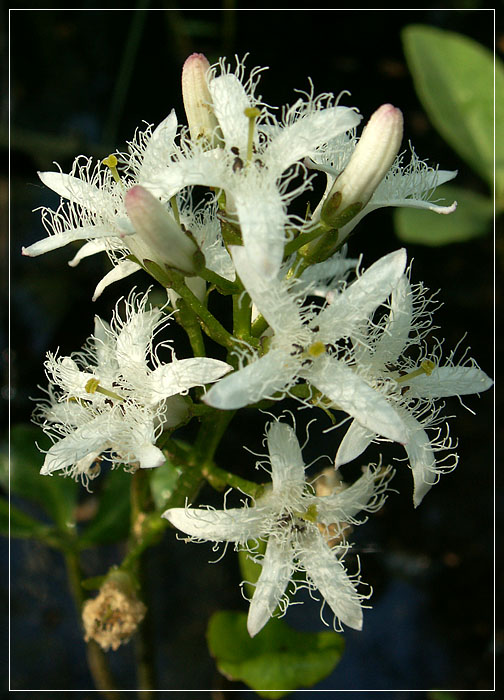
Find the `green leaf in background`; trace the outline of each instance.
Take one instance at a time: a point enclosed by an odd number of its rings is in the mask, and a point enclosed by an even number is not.
[[[282,620],[273,617],[253,639],[249,635],[246,628],[247,613],[220,610],[210,618],[207,633],[208,646],[220,672],[229,679],[242,681],[264,698],[280,698],[301,687],[311,687],[330,674],[340,660],[344,649],[344,640],[342,635],[332,631],[324,631],[317,633],[300,632],[291,628]]]
[[[54,531],[52,527],[42,523],[24,512],[12,503],[9,506],[9,502],[5,498],[0,498],[0,535],[9,536],[19,538],[34,538],[46,541],[52,537]]]
[[[494,164],[494,58],[492,52],[468,37],[452,32],[424,25],[410,25],[404,29],[402,35],[405,54],[417,93],[432,123],[442,136],[453,148],[492,188]],[[495,124],[500,125],[504,116],[504,67],[496,57],[495,79],[496,83]],[[496,187],[498,192],[504,193],[504,140],[496,139]]]
[[[464,241],[490,233],[494,214],[493,202],[490,198],[471,191],[451,185],[444,185],[436,190],[436,197],[442,198],[448,205],[457,200],[457,208],[454,213],[447,215],[438,214],[425,210],[405,208],[398,208],[394,210],[394,221],[396,234],[403,242],[433,246],[439,246]]]
[[[130,525],[130,490],[132,475],[119,467],[108,472],[100,485],[98,510],[90,523],[80,536],[80,545],[84,547],[116,542],[128,537]]]
[[[75,510],[79,486],[72,478],[65,478],[58,474],[51,476],[42,476],[39,472],[44,460],[44,454],[38,449],[37,445],[42,449],[49,449],[51,442],[40,429],[33,425],[25,424],[19,424],[11,427],[10,436],[10,487],[11,493],[40,505],[54,522],[61,530],[66,531],[75,525]],[[7,489],[9,485],[8,474],[2,473],[3,486]]]

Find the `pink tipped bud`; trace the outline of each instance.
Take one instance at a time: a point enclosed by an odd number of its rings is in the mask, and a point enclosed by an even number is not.
[[[348,207],[355,209],[354,215],[369,201],[377,187],[392,166],[400,147],[403,133],[403,117],[401,111],[390,104],[384,104],[375,111],[366,125],[354,151],[346,167],[335,181],[327,197],[321,213],[321,220],[332,226]]]
[[[185,60],[182,72],[182,91],[184,106],[192,140],[205,139],[210,143],[218,123],[211,106],[211,97],[208,86],[207,73],[210,65],[206,57],[200,53],[194,53]]]
[[[142,186],[136,185],[127,191],[125,197],[125,204],[128,215],[135,229],[135,233],[139,236],[144,244],[143,251],[149,251],[142,257],[149,257],[156,262],[165,264],[178,269],[188,274],[194,273],[196,269],[193,260],[193,255],[198,251],[195,243],[184,233],[171,214],[160,201]]]

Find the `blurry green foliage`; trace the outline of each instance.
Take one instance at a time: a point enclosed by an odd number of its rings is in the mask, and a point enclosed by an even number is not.
[[[246,626],[247,614],[243,612],[221,611],[214,614],[210,619],[207,632],[208,646],[220,672],[229,679],[242,681],[257,692],[259,696],[266,698],[281,698],[297,688],[312,686],[330,674],[340,660],[344,649],[344,637],[334,631],[325,631],[318,633],[301,632],[293,629],[280,619],[272,618],[264,628],[253,638],[249,636]]]
[[[444,139],[486,183],[491,193],[495,187],[497,210],[504,210],[504,141],[495,139],[495,184],[494,179],[494,124],[500,124],[504,114],[504,65],[495,57],[495,123],[494,118],[494,56],[489,50],[465,36],[430,26],[410,25],[403,30],[402,35],[404,50],[416,91],[429,118]],[[465,240],[487,233],[493,214],[493,198],[479,195],[457,186],[440,189],[440,196],[446,196],[449,203],[454,200],[458,201],[459,211],[447,217],[413,209],[399,209],[394,212],[397,233],[402,240],[430,245],[438,245]]]

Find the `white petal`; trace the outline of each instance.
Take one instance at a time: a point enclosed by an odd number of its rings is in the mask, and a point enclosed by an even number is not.
[[[402,444],[406,443],[409,436],[408,429],[399,415],[380,392],[372,388],[349,368],[341,362],[333,358],[326,357],[313,363],[312,367],[306,371],[306,378],[341,409],[357,419],[362,426],[382,436]]]
[[[209,88],[213,103],[213,110],[217,118],[224,137],[227,148],[237,147],[242,158],[246,156],[249,120],[244,114],[244,110],[250,106],[250,100],[243,86],[236,76],[232,74],[224,74],[210,81]]]
[[[263,535],[264,517],[264,510],[258,507],[250,508],[245,507],[225,510],[215,510],[203,508],[172,508],[165,511],[162,516],[178,529],[191,536],[199,539],[219,542],[224,541],[245,543],[248,539],[255,539]]]
[[[86,457],[92,452],[100,454],[106,448],[108,439],[108,429],[102,417],[101,416],[81,426],[65,437],[54,444],[46,454],[43,467],[41,469],[40,474],[47,475],[59,470],[74,466],[82,459]]]
[[[95,240],[90,240],[82,246],[73,258],[68,263],[69,266],[74,267],[78,265],[81,260],[94,254],[105,251],[113,247],[109,239],[93,239]]]
[[[294,380],[295,372],[286,360],[285,353],[281,351],[270,350],[266,355],[222,379],[216,384],[204,395],[203,400],[207,404],[218,408],[230,410],[241,408],[247,405],[255,403],[265,398],[271,398],[277,392],[284,390]]]
[[[354,419],[351,424],[341,442],[335,460],[335,468],[339,468],[340,466],[349,462],[360,456],[366,449],[372,441],[376,434],[370,431]]]
[[[459,366],[449,367],[436,367],[430,375],[423,374],[406,381],[409,387],[408,396],[432,398],[455,396],[477,393],[488,390],[494,383],[483,371],[478,368],[469,366]]]
[[[99,282],[95,289],[92,299],[94,301],[102,294],[105,288],[111,284],[127,277],[137,271],[142,269],[140,265],[130,260],[123,260],[112,268]]]
[[[292,572],[292,549],[289,541],[279,542],[270,536],[262,564],[262,571],[256,584],[256,588],[250,605],[247,622],[247,628],[251,637],[255,636],[264,626],[275,611],[291,578]]]
[[[216,381],[233,369],[231,365],[221,361],[209,358],[188,358],[190,359],[175,360],[168,364],[157,367],[150,375],[149,380],[153,401],[159,401],[163,398],[184,392],[195,386],[202,386],[208,383]]]
[[[267,430],[267,437],[272,473],[273,491],[281,495],[289,493],[290,497],[294,497],[292,493],[293,488],[299,491],[300,497],[305,483],[305,467],[300,447],[294,430],[290,425],[277,421],[272,421]]]
[[[331,107],[315,111],[282,128],[272,139],[268,145],[265,154],[269,168],[278,177],[292,164],[305,158],[313,156],[316,149],[324,143],[342,133],[349,130],[358,125],[363,117],[348,107]]]
[[[241,246],[232,246],[231,251],[237,273],[255,305],[276,333],[288,336],[294,336],[303,328],[298,306],[293,296],[289,294],[288,287],[277,278],[273,279],[266,278],[258,268],[254,259],[246,248]]]
[[[387,362],[395,362],[401,354],[407,343],[412,324],[413,312],[413,300],[411,288],[408,278],[404,275],[399,280],[391,295],[390,312],[382,333],[375,346],[373,357],[373,365],[383,368]]]
[[[155,468],[161,466],[165,463],[166,459],[162,451],[154,445],[149,443],[144,443],[146,444],[135,446],[135,454],[140,464],[140,468]]]
[[[285,242],[285,226],[287,219],[281,196],[273,179],[263,177],[259,179],[253,175],[247,178],[246,174],[240,176],[230,189],[241,229],[244,245],[250,258],[258,269],[259,273],[268,279],[274,278],[281,266]]]
[[[147,350],[155,329],[163,315],[162,310],[155,308],[140,313],[132,312],[127,321],[122,328],[117,337],[116,351],[119,365],[126,375],[128,374],[128,367],[134,365],[141,366],[147,370],[146,359]]]
[[[362,609],[359,596],[346,571],[345,567],[329,548],[319,531],[311,533],[304,538],[302,550],[295,554],[306,570],[308,576],[319,591],[340,621],[352,628],[358,630],[362,630]]]
[[[104,208],[113,206],[113,199],[110,193],[103,189],[90,184],[79,178],[59,172],[49,172],[38,172],[38,176],[44,184],[62,197],[78,204],[90,211],[99,212]]]
[[[414,486],[414,492],[413,501],[416,508],[419,505],[426,494],[430,489],[439,479],[439,474],[436,470],[436,461],[429,437],[418,421],[410,416],[409,421],[416,429],[411,429],[411,436],[405,446],[409,461],[409,465],[413,472]]]
[[[167,201],[185,187],[192,185],[204,185],[224,189],[229,180],[227,167],[222,156],[221,149],[215,149],[211,151],[207,151],[200,153],[196,153],[189,158],[183,158],[162,169],[160,168],[144,179],[142,185],[152,193],[163,201]]]
[[[376,510],[376,499],[372,497],[378,489],[382,492],[384,479],[392,473],[390,469],[382,474],[368,467],[355,482],[346,488],[324,497],[315,497],[313,501],[317,507],[317,521],[328,525],[332,523],[344,522],[353,519],[360,511]]]
[[[77,228],[48,236],[27,247],[22,247],[22,254],[31,257],[35,257],[50,251],[63,247],[72,242],[79,240],[86,240],[103,237],[115,237],[115,234],[111,231],[110,227],[100,226],[90,226],[86,227]]]
[[[168,116],[157,126],[147,144],[142,159],[142,163],[138,175],[138,182],[140,184],[161,166],[169,162],[169,158],[174,149],[174,140],[176,136],[177,128],[177,117],[174,109]]]
[[[354,282],[341,293],[333,298],[327,306],[319,315],[320,339],[324,342],[331,342],[350,332],[353,324],[367,320],[379,305],[383,303],[393,290],[404,271],[406,263],[406,250],[403,248],[382,257],[370,267]]]

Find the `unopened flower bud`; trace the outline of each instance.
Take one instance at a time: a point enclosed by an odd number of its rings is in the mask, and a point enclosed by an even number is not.
[[[332,228],[339,228],[344,225],[366,205],[392,165],[400,148],[403,132],[403,117],[401,111],[390,104],[384,104],[374,112],[364,129],[355,149],[346,167],[334,183],[321,210],[321,221]]]
[[[85,633],[85,642],[94,639],[105,651],[111,648],[114,652],[120,645],[128,642],[136,631],[144,617],[147,609],[143,603],[136,597],[133,584],[129,576],[123,572],[117,571],[107,577],[96,598],[88,600],[83,606],[82,617]]]
[[[151,251],[154,262],[162,263],[192,275],[196,270],[193,260],[193,256],[197,250],[197,246],[183,231],[169,212],[161,202],[142,186],[136,185],[127,191],[125,198],[125,204],[127,212],[137,234]]]
[[[200,53],[194,53],[185,60],[182,72],[182,92],[185,111],[192,140],[204,139],[212,144],[218,122],[211,105],[212,101],[207,82],[207,73],[210,65],[206,57]]]

